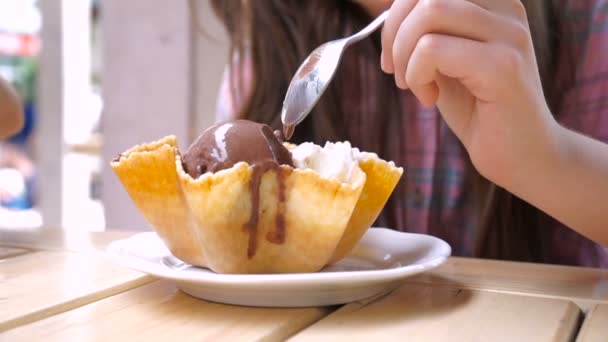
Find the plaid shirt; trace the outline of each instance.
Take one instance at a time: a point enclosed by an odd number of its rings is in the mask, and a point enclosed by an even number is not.
[[[465,170],[468,156],[435,108],[423,108],[410,92],[403,92],[404,116],[402,132],[396,139],[403,139],[401,146],[408,146],[403,152],[405,164],[405,196],[392,214],[399,227],[405,227],[407,231],[434,235],[445,240],[452,246],[454,255],[471,256],[478,216],[470,200],[466,198]],[[575,61],[575,80],[567,86],[555,114],[562,125],[608,143],[608,0],[561,0],[559,8],[565,15],[565,22],[559,32],[572,37],[572,45],[563,47],[558,58],[556,83],[564,73],[567,56]],[[547,218],[542,223],[541,231],[547,233],[544,237],[547,262],[562,264],[601,267],[608,268],[608,249],[596,244],[554,220]],[[231,98],[227,78],[221,88],[218,106],[218,120],[228,119],[235,111],[233,105],[244,101]],[[251,71],[246,58],[238,76],[243,85],[251,84]],[[366,99],[364,105],[372,110],[377,99]],[[348,99],[357,99],[355,90]],[[349,101],[358,107],[363,105],[356,101]]]

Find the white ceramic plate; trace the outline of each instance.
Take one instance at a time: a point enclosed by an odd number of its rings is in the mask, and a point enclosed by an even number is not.
[[[173,280],[181,290],[193,296],[206,300],[229,304],[272,307],[294,307],[319,306],[341,304],[374,296],[393,288],[403,278],[426,271],[443,263],[451,253],[451,247],[445,242],[432,236],[399,232],[383,228],[370,228],[350,255],[337,263],[315,273],[285,274],[217,274],[207,269],[191,266],[172,256],[158,236],[153,232],[139,233],[127,239],[112,242],[107,249],[109,256],[118,263],[130,268],[162,278]]]

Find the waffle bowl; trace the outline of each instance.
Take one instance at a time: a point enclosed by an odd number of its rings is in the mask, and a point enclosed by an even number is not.
[[[347,181],[322,177],[315,170],[294,168],[285,165],[267,170],[260,174],[258,191],[249,186],[256,175],[253,167],[243,162],[237,163],[233,167],[213,173],[207,172],[195,180],[184,171],[176,137],[168,136],[155,142],[135,146],[110,163],[112,168],[139,211],[160,237],[174,256],[191,265],[208,268],[217,273],[244,274],[315,272],[349,254],[359,240],[376,219],[402,175],[402,169],[371,154],[360,160]]]

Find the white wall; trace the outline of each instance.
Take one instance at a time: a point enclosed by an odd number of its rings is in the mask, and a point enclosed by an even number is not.
[[[212,123],[218,86],[226,58],[226,45],[220,27],[211,12],[207,1],[196,1],[198,16],[203,27],[212,36],[219,36],[219,42],[213,42],[193,29],[188,1],[156,0],[103,0],[102,14],[104,45],[102,77],[104,104],[102,122],[104,139],[103,156],[104,160],[102,198],[105,208],[107,229],[145,230],[146,225],[108,165],[109,161],[122,151],[138,143],[155,140],[169,134],[176,134],[183,149],[206,127]]]
[[[112,171],[108,164],[116,155],[135,144],[155,140],[165,135],[174,134],[180,139],[187,139],[190,121],[191,47],[191,34],[187,1],[157,0],[103,0],[102,5],[103,52],[102,83],[102,92],[104,100],[104,109],[101,120],[104,140],[103,153],[104,167],[102,173],[102,200],[105,208],[106,226],[110,229],[144,230],[146,225]]]
[[[193,86],[192,90],[193,94],[195,117],[194,131],[191,137],[196,137],[201,132],[214,122],[217,95],[228,53],[228,40],[222,25],[213,13],[208,0],[201,1],[194,0],[195,8],[199,24],[193,28],[193,40],[194,46],[193,53],[193,65],[195,69]]]

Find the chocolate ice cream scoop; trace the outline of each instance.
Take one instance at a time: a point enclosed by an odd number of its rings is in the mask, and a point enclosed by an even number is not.
[[[245,120],[235,120],[214,125],[200,135],[183,156],[184,169],[191,177],[196,178],[207,172],[215,172],[230,168],[238,162],[245,162],[253,166],[261,166],[270,163],[278,165],[293,165],[290,152],[285,148],[269,126]]]
[[[269,126],[245,120],[236,120],[215,125],[204,131],[189,148],[182,158],[185,171],[192,177],[196,179],[207,172],[215,172],[230,168],[239,162],[245,162],[251,166],[253,170],[249,183],[252,207],[249,221],[245,224],[245,228],[249,233],[249,242],[247,252],[248,257],[252,258],[256,252],[260,202],[259,189],[262,175],[268,170],[272,170],[276,173],[278,186],[278,201],[275,222],[276,230],[267,234],[266,239],[272,243],[283,244],[286,236],[285,207],[286,198],[284,177],[291,170],[282,168],[279,165],[288,165],[293,167],[293,162],[291,154],[281,143],[280,134],[276,135]]]

